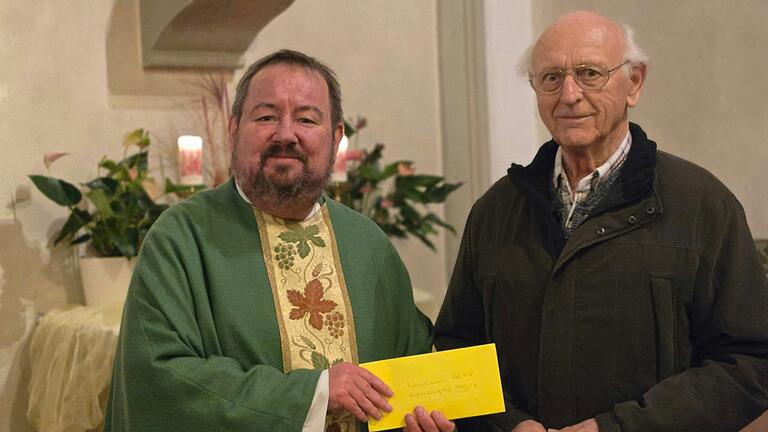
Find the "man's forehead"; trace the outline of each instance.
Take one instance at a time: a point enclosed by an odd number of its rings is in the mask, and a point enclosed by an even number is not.
[[[592,61],[617,61],[612,57],[620,57],[623,52],[624,44],[623,32],[619,26],[606,18],[590,13],[575,13],[561,18],[544,31],[536,43],[532,53],[532,61],[534,65],[541,63],[576,63]]]
[[[254,95],[266,93],[271,93],[277,90],[294,95],[299,96],[328,98],[328,90],[327,83],[319,72],[313,70],[299,65],[283,64],[273,64],[265,67],[254,75],[249,85],[249,95]]]

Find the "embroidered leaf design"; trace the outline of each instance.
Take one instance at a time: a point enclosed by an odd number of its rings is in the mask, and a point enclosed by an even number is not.
[[[304,336],[300,336],[300,338],[307,346],[313,350],[317,349],[315,344],[308,338]]]
[[[330,366],[329,360],[325,356],[321,354],[316,351],[312,351],[311,358],[313,367],[317,370],[324,370],[329,368]]]
[[[332,362],[331,366],[334,366],[343,362],[343,358],[338,358]]]
[[[286,243],[296,243],[298,253],[301,258],[305,258],[310,252],[309,242],[311,242],[318,247],[325,247],[326,245],[323,239],[317,235],[320,233],[317,225],[310,225],[305,228],[296,223],[287,223],[286,227],[289,231],[285,231],[277,236]]]
[[[323,290],[322,285],[318,279],[312,279],[306,286],[303,294],[296,290],[287,290],[287,296],[289,301],[294,307],[288,315],[291,320],[298,320],[303,318],[309,313],[309,324],[317,330],[322,330],[323,326],[323,318],[322,314],[333,311],[337,305],[334,301],[323,299]]]
[[[312,272],[312,276],[316,278],[320,273],[322,271],[323,263],[321,262],[322,263],[317,264],[313,270]]]

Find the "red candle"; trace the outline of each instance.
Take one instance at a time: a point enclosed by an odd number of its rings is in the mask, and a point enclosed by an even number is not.
[[[202,138],[198,136],[185,135],[178,138],[179,166],[179,183],[183,185],[198,185],[203,183],[203,175],[202,158],[203,160],[202,147],[203,143]]]

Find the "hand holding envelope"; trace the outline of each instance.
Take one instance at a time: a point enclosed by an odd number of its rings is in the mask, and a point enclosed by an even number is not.
[[[371,432],[407,426],[413,431],[430,430],[424,425],[430,423],[428,419],[423,418],[418,422],[421,427],[417,428],[415,424],[406,422],[406,414],[418,420],[427,411],[414,411],[420,406],[429,411],[437,410],[448,419],[453,419],[488,414],[505,411],[495,347],[494,343],[479,346],[366,363],[359,365],[371,372],[388,386],[394,394],[389,400],[392,410],[383,413],[380,419],[371,420],[368,427]]]
[[[368,421],[369,417],[377,420],[381,418],[380,410],[386,412],[390,412],[392,408],[386,399],[393,395],[392,390],[382,381],[369,371],[353,364],[344,362],[329,368],[329,410],[343,409],[351,413],[359,420],[363,422]]]

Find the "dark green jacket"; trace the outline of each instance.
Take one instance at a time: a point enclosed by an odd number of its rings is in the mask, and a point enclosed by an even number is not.
[[[658,150],[638,125],[630,124],[633,144],[618,181],[592,214],[566,241],[555,217],[550,183],[557,144],[551,141],[543,145],[529,167],[514,166],[472,208],[446,298],[436,324],[436,348],[441,349],[496,342],[507,411],[488,420],[506,432],[524,419],[534,418],[546,427],[561,428],[596,416],[601,431],[737,431],[768,408],[768,285],[741,207],[736,198],[706,170]]]

